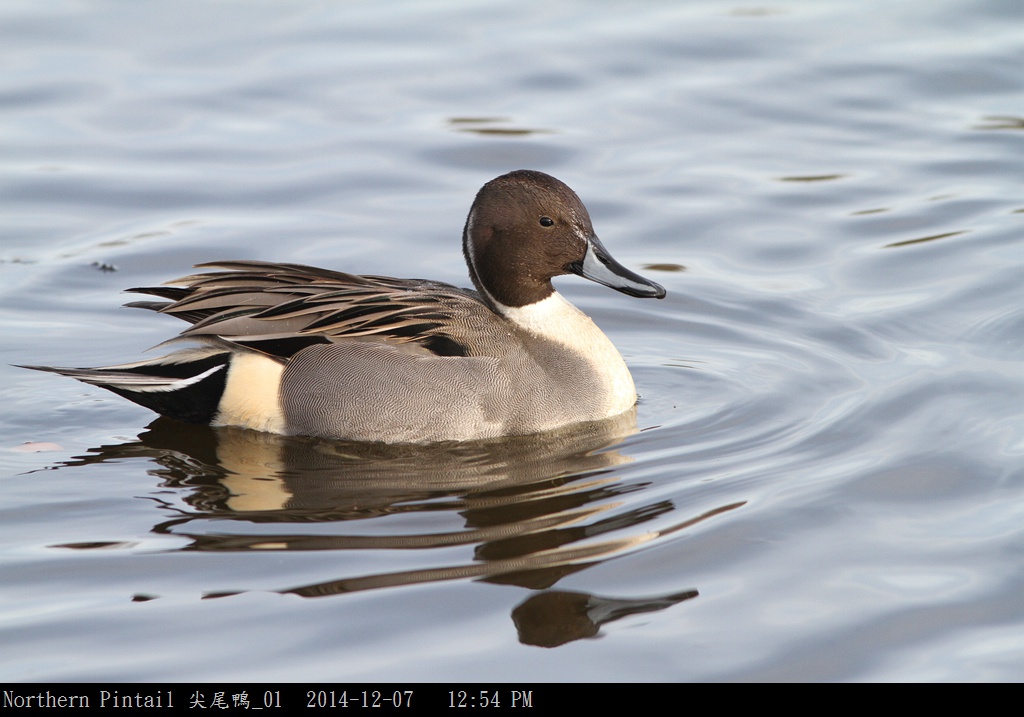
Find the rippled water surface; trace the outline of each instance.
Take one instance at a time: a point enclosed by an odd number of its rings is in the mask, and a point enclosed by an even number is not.
[[[928,2],[673,2],[34,2],[7,0],[0,9],[0,271],[2,674],[6,680],[1019,680],[1024,673],[1024,140],[1024,8],[1015,0]],[[120,308],[122,289],[181,277],[197,261],[243,258],[299,262],[364,273],[468,283],[458,241],[470,200],[483,181],[520,166],[554,173],[580,193],[604,242],[619,260],[667,286],[667,300],[639,301],[572,277],[557,286],[602,326],[627,359],[642,397],[635,418],[539,437],[467,445],[388,449],[176,425],[101,390],[8,364],[96,365],[131,360],[181,328],[172,319]]]

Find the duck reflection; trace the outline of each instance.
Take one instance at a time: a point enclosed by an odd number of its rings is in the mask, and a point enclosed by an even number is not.
[[[601,625],[638,613],[658,611],[699,595],[695,589],[679,593],[658,597],[631,599],[606,598],[584,593],[561,591],[547,591],[532,596],[513,610],[512,617],[522,643],[542,647],[556,647],[571,641],[597,636]]]
[[[144,456],[159,466],[150,470],[168,486],[187,490],[182,502],[165,504],[179,516],[155,525],[154,532],[188,540],[179,550],[216,552],[278,551],[433,550],[462,547],[471,550],[472,560],[411,570],[331,578],[300,586],[283,587],[277,592],[315,597],[435,581],[469,578],[539,590],[550,588],[561,578],[739,505],[728,505],[654,531],[636,528],[678,510],[669,500],[644,501],[635,499],[649,484],[617,480],[613,469],[632,460],[614,447],[636,430],[633,413],[615,419],[576,426],[547,434],[474,442],[425,445],[360,444],[267,434],[242,429],[193,426],[159,418],[134,442],[97,448],[73,462],[81,464]],[[542,592],[518,606],[513,616],[523,643],[551,646],[595,634],[601,624],[637,612],[663,609],[698,594],[691,590],[634,601],[561,592]],[[206,598],[223,597],[238,593],[216,592]]]

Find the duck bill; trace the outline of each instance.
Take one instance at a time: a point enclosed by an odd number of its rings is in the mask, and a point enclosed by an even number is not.
[[[602,245],[595,235],[587,240],[587,249],[583,259],[569,265],[568,269],[573,273],[631,296],[645,298],[665,298],[666,292],[662,286],[635,273],[618,263]]]

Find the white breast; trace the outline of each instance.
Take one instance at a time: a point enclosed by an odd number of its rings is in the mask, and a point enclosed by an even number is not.
[[[637,397],[634,383],[623,359],[613,344],[589,317],[561,296],[557,291],[545,299],[523,307],[509,307],[498,305],[499,311],[518,326],[535,336],[561,345],[579,356],[581,362],[591,368],[602,380],[605,386],[605,417],[621,414],[635,405]]]

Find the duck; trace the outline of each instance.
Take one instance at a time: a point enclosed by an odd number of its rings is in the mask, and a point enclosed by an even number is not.
[[[127,290],[159,298],[125,304],[182,319],[191,325],[162,345],[188,341],[188,345],[159,358],[95,368],[23,367],[67,376],[108,390],[163,415],[191,423],[241,427],[270,433],[364,442],[421,443],[475,440],[534,434],[617,416],[634,409],[638,393],[621,353],[591,319],[554,289],[551,278],[572,273],[633,297],[662,299],[666,289],[619,264],[598,239],[585,205],[568,185],[538,170],[516,170],[485,183],[473,201],[463,231],[463,252],[474,290],[435,281],[352,274],[297,264],[242,260],[196,264],[203,271],[153,287]]]

